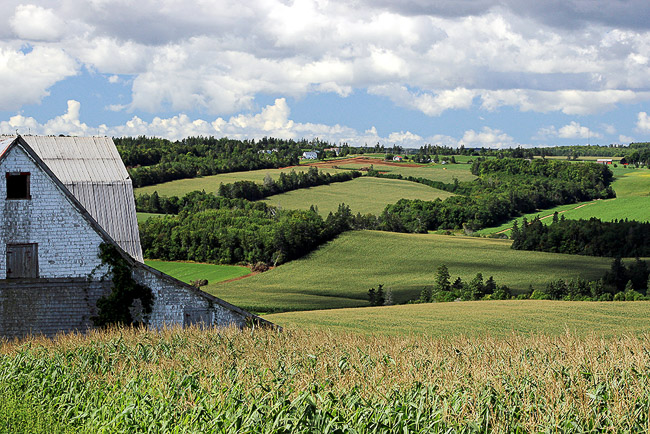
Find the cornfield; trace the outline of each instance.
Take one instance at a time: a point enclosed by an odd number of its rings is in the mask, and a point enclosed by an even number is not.
[[[422,336],[364,336],[337,332],[309,331],[167,329],[160,331],[118,328],[109,331],[0,343],[0,432],[267,432],[548,432],[649,431],[650,393],[650,336],[622,336],[617,338],[529,335],[433,338]]]

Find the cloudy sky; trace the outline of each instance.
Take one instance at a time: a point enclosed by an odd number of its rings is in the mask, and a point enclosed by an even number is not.
[[[72,0],[27,2],[4,0],[0,29],[0,132],[21,134],[144,135],[176,139],[195,134],[246,138],[271,137],[321,139],[358,145],[379,143],[416,147],[426,143],[494,147],[650,141],[650,2],[646,0],[251,0]]]

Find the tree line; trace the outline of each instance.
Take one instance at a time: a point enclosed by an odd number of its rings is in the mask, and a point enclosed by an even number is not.
[[[580,277],[567,280],[560,279],[549,282],[543,288],[533,289],[532,285],[524,292],[515,297],[506,285],[498,285],[491,275],[485,280],[482,273],[477,273],[474,278],[466,282],[459,277],[452,281],[450,272],[445,264],[441,264],[436,271],[433,284],[424,288],[421,292],[419,299],[411,302],[422,303],[481,300],[528,299],[578,301],[628,301],[647,300],[650,289],[650,272],[645,261],[637,259],[631,262],[627,266],[618,258],[612,262],[611,267],[600,280],[589,281]],[[371,304],[378,299],[377,292],[369,292]]]
[[[332,174],[320,171],[314,167],[310,167],[306,172],[291,170],[289,173],[281,172],[277,180],[274,180],[268,173],[264,179],[263,184],[258,184],[252,181],[239,181],[229,184],[220,184],[218,191],[219,196],[231,198],[243,198],[253,201],[277,194],[298,189],[322,185],[327,185],[331,183],[349,181],[361,176],[360,171],[352,171],[336,173]]]
[[[173,142],[168,140],[142,137],[130,137],[114,139],[119,153],[126,166],[133,181],[133,185],[137,187],[186,178],[232,172],[284,167],[298,164],[302,146],[306,146],[306,142],[297,142],[290,140],[267,138],[258,141],[252,140],[236,140],[225,138],[218,139],[213,137],[191,137]]]
[[[140,225],[140,236],[144,257],[168,260],[185,260],[229,264],[254,264],[261,262],[266,264],[277,265],[302,256],[345,231],[359,229],[368,229],[376,225],[376,218],[372,216],[353,215],[347,205],[341,204],[336,212],[330,212],[326,218],[321,217],[315,209],[303,210],[283,210],[267,205],[263,202],[253,202],[243,199],[233,199],[202,192],[193,192],[181,198],[159,198],[163,208],[175,208],[179,214],[148,219]],[[141,205],[146,199],[139,199]]]
[[[595,163],[573,164],[563,161],[507,159],[497,160],[476,160],[472,166],[472,173],[480,177],[474,181],[456,182],[450,185],[433,181],[414,180],[458,194],[443,200],[427,201],[402,199],[395,204],[387,206],[381,216],[389,230],[397,232],[407,232],[424,233],[430,230],[463,228],[470,232],[485,227],[496,226],[517,215],[559,205],[601,198],[611,198],[615,195],[611,187],[612,175],[607,167]]]
[[[559,218],[556,212],[551,224],[546,225],[537,217],[529,222],[524,217],[521,227],[515,222],[511,231],[512,248],[519,250],[530,250],[559,253],[576,254],[592,256],[625,257],[645,257],[650,256],[650,222],[623,221],[604,222],[596,218],[575,220]]]

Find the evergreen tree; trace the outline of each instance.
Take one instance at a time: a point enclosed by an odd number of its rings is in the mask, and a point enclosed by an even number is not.
[[[450,278],[450,274],[446,265],[441,263],[437,270],[434,287],[434,292],[436,293],[444,291],[450,291],[451,287]]]

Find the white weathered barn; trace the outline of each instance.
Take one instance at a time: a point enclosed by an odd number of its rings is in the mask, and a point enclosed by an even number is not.
[[[0,169],[5,175],[5,182],[0,182],[0,197],[3,203],[0,219],[0,257],[7,260],[0,260],[0,336],[13,337],[32,333],[50,335],[74,330],[83,331],[93,327],[92,317],[97,314],[97,300],[111,291],[112,284],[107,267],[98,256],[101,243],[113,245],[131,267],[134,281],[151,289],[154,299],[152,311],[148,316],[134,310],[133,316],[142,318],[149,327],[158,328],[168,325],[185,325],[198,324],[224,326],[231,325],[270,324],[260,318],[145,265],[139,239],[132,183],[112,140],[104,137],[63,137],[13,136],[0,139]]]

